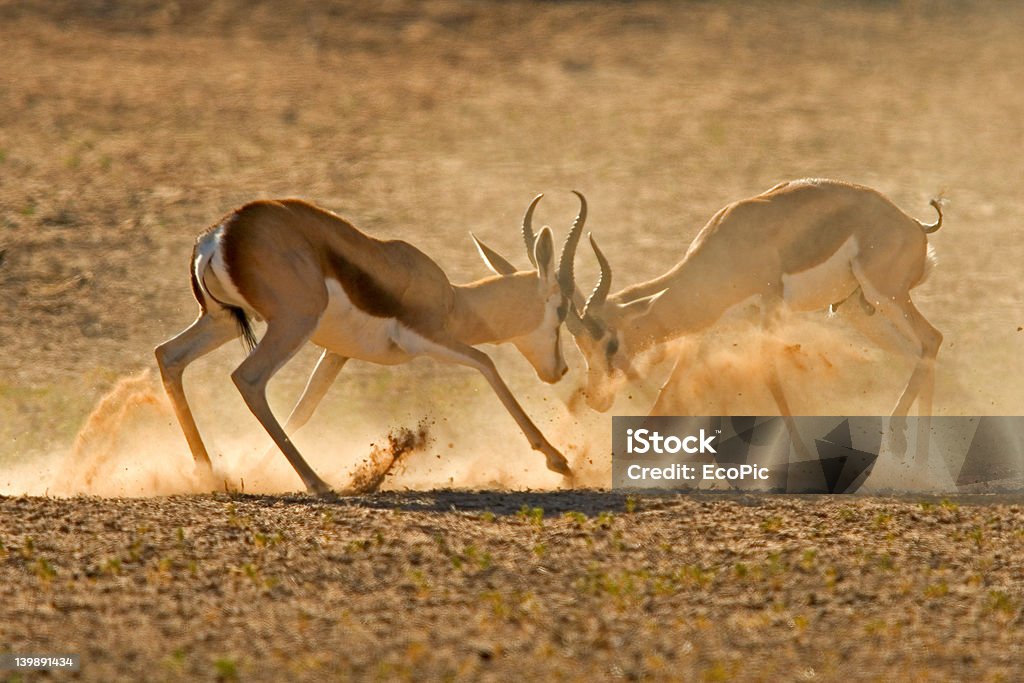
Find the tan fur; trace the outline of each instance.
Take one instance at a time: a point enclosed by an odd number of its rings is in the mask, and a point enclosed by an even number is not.
[[[923,415],[931,412],[932,366],[943,337],[912,304],[909,291],[924,280],[933,261],[926,234],[941,226],[941,207],[933,201],[940,221],[928,226],[905,214],[882,194],[871,188],[832,180],[799,180],[782,183],[759,195],[730,204],[717,212],[698,234],[679,263],[661,277],[626,288],[587,308],[582,320],[590,327],[578,326],[573,332],[589,366],[588,395],[592,408],[609,409],[611,396],[601,389],[615,373],[631,371],[631,359],[648,348],[709,328],[726,312],[748,300],[760,301],[761,325],[770,330],[782,305],[802,310],[817,310],[848,299],[859,289],[867,303],[881,314],[874,319],[892,325],[918,348],[918,364],[893,412],[894,419],[905,416],[916,397]],[[783,416],[791,414],[773,366],[765,378]]]
[[[475,368],[483,374],[533,446],[546,456],[548,468],[568,476],[567,461],[544,437],[511,394],[488,356],[474,348],[474,344],[512,342],[522,351],[544,381],[556,382],[567,370],[557,337],[565,300],[556,278],[551,230],[545,229],[536,237],[530,257],[539,262],[539,269],[496,276],[465,285],[452,285],[439,265],[415,247],[401,240],[381,240],[367,235],[339,216],[299,199],[252,202],[234,211],[198,239],[193,258],[192,285],[202,310],[195,324],[156,349],[156,355],[167,390],[197,464],[209,474],[212,465],[183,392],[181,377],[187,364],[239,335],[232,317],[247,330],[247,315],[267,321],[267,332],[232,376],[246,403],[294,467],[309,491],[321,493],[329,490],[286,436],[307,421],[348,358],[393,365],[423,355]],[[271,412],[265,396],[266,382],[309,340],[326,349],[284,429]],[[539,197],[534,200],[523,224],[526,228]],[[569,235],[583,228],[580,220]]]

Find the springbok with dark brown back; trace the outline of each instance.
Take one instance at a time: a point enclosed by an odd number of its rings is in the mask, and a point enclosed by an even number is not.
[[[555,383],[568,371],[561,350],[559,333],[568,305],[559,285],[559,272],[571,262],[586,215],[583,210],[574,222],[557,270],[552,234],[547,226],[526,243],[535,269],[519,271],[477,240],[483,258],[497,274],[469,284],[453,285],[435,261],[405,241],[375,239],[335,214],[298,199],[253,202],[236,209],[197,239],[190,268],[192,288],[202,312],[193,324],[154,350],[164,384],[199,470],[212,476],[212,464],[183,391],[182,375],[188,364],[241,335],[252,351],[231,376],[246,403],[311,492],[324,495],[331,489],[310,467],[287,435],[307,421],[348,359],[353,358],[385,365],[400,364],[421,356],[474,368],[482,373],[534,448],[544,453],[548,469],[570,477],[568,462],[528,417],[499,374],[488,355],[474,347],[478,344],[511,342],[522,352],[544,382]],[[270,378],[309,341],[324,350],[298,402],[283,428],[270,410],[265,391]],[[531,222],[540,194],[530,205],[523,222],[524,235],[533,236]],[[266,331],[257,343],[250,322],[254,316],[266,321]]]

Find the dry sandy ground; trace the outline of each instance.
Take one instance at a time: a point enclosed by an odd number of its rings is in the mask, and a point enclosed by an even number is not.
[[[321,503],[304,497],[198,496],[145,499],[80,499],[0,498],[0,644],[15,651],[81,653],[85,680],[640,680],[1016,680],[1024,666],[1021,567],[1024,560],[1024,500],[952,501],[835,498],[627,497],[607,492],[517,493],[443,492],[399,493]]]
[[[996,1],[811,2],[327,2],[0,0],[0,360],[0,493],[43,493],[73,470],[108,463],[101,480],[120,495],[116,472],[165,482],[190,463],[172,416],[151,390],[152,347],[192,321],[196,311],[186,274],[193,237],[233,207],[256,197],[300,196],[322,203],[376,235],[412,240],[461,282],[485,275],[466,234],[471,229],[517,264],[526,264],[515,226],[531,196],[546,191],[537,219],[563,234],[576,210],[571,188],[590,198],[592,228],[614,264],[616,287],[664,272],[718,207],[796,176],[834,177],[878,187],[910,214],[931,221],[930,197],[947,194],[946,225],[932,237],[941,264],[913,298],[945,336],[937,371],[936,411],[943,414],[1024,414],[1024,384],[1018,380],[1024,341],[1024,200],[1024,6]],[[149,499],[0,497],[0,648],[79,651],[88,680],[411,678],[584,678],[1013,680],[1021,670],[1023,582],[1020,500],[971,502],[696,497],[627,499],[609,492],[494,493],[555,485],[478,376],[426,362],[392,370],[351,363],[298,445],[334,484],[392,428],[432,424],[426,468],[394,480],[392,487],[491,489],[483,493],[386,493],[328,504],[294,496],[189,496]],[[906,361],[880,356],[836,321],[796,320],[782,374],[796,413],[887,414],[910,369]],[[185,380],[202,429],[222,467],[252,484],[266,441],[226,378],[241,356],[236,344],[197,363]],[[592,464],[588,486],[607,486],[608,420],[565,412],[581,362],[569,351],[573,374],[557,387],[541,387],[521,358],[497,349],[496,362],[529,412],[574,462]],[[694,411],[765,414],[767,393],[751,384],[750,339],[724,340],[684,390]],[[312,352],[301,354],[271,387],[275,410],[287,411],[311,366]],[[118,452],[84,462],[64,461],[89,414],[109,430],[82,432]],[[92,408],[113,387],[138,385],[136,409],[111,417]],[[660,376],[620,396],[618,414],[645,413]],[[581,250],[580,281],[594,277],[594,259]],[[281,492],[298,484],[287,470],[273,474]]]
[[[99,396],[120,376],[152,365],[151,348],[192,321],[196,310],[186,276],[193,236],[232,208],[256,197],[297,195],[322,203],[377,235],[409,239],[436,258],[455,282],[486,275],[467,237],[471,229],[518,264],[525,261],[515,227],[527,202],[538,190],[549,193],[538,216],[562,235],[575,212],[574,187],[591,198],[591,221],[622,286],[662,272],[677,260],[702,224],[722,205],[797,176],[835,177],[878,187],[912,215],[931,221],[929,198],[943,191],[949,199],[946,226],[933,237],[941,265],[914,296],[921,310],[946,334],[938,369],[936,411],[951,414],[1020,414],[1024,409],[1022,383],[1006,379],[1024,351],[1024,296],[1020,149],[1024,146],[1024,8],[1011,3],[930,1],[833,3],[485,2],[288,3],[190,0],[176,3],[0,1],[0,247],[8,248],[0,282],[0,458],[67,445]],[[343,377],[352,405],[331,401],[323,409],[337,418],[362,405],[376,415],[379,388],[420,380],[429,406],[439,381],[480,382],[463,370],[442,370],[430,363],[383,371],[352,363]],[[790,384],[796,413],[886,413],[910,365],[877,371],[883,386],[826,397]],[[226,374],[239,360],[234,346],[196,365],[221,397],[234,392]],[[307,353],[272,386],[282,411],[295,395],[312,360]],[[499,354],[499,365],[532,406],[537,382],[514,354]],[[594,276],[595,260],[581,249],[580,280]],[[829,352],[837,345],[833,324],[816,348]]]

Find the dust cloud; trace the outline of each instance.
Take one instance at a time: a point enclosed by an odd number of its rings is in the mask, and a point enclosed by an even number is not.
[[[533,452],[509,415],[485,386],[458,400],[454,411],[427,412],[409,425],[379,412],[363,416],[356,432],[317,418],[293,436],[303,455],[324,479],[344,494],[392,489],[475,488],[520,490],[607,486],[611,479],[611,415],[777,415],[779,410],[762,380],[767,357],[774,363],[794,415],[887,415],[912,371],[912,359],[883,351],[842,319],[790,314],[770,336],[746,323],[726,322],[702,337],[683,339],[636,363],[642,381],[616,385],[616,404],[610,413],[598,414],[585,407],[582,363],[573,349],[565,349],[576,366],[567,380],[556,386],[516,392],[541,431],[567,456],[575,476],[571,482],[547,470],[539,453]],[[277,493],[302,490],[301,481],[255,420],[222,398],[211,405],[212,388],[189,386],[200,397],[191,400],[214,463],[214,479],[199,476],[167,397],[154,373],[149,370],[122,378],[95,406],[66,453],[6,473],[0,493],[53,495],[152,496],[225,490],[253,493]],[[877,488],[894,489],[907,478],[901,463],[887,463],[872,480]],[[927,489],[950,484],[939,474],[913,483]]]

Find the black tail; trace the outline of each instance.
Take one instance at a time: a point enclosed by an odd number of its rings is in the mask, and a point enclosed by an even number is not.
[[[224,305],[234,318],[236,322],[243,345],[245,347],[247,354],[251,353],[257,344],[257,340],[249,318],[243,309],[239,307]]]

